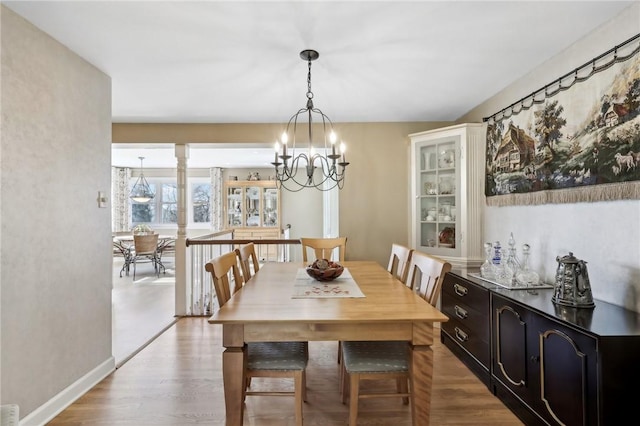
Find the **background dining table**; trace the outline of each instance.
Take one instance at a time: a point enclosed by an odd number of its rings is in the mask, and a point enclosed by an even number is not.
[[[244,408],[243,403],[245,354],[245,344],[249,342],[266,341],[334,341],[357,340],[392,340],[409,342],[410,352],[410,373],[412,377],[411,409],[413,425],[428,425],[433,367],[433,353],[434,323],[447,321],[448,317],[427,302],[394,277],[378,263],[373,261],[348,261],[343,263],[365,297],[300,297],[295,288],[300,286],[299,270],[306,265],[291,262],[277,263],[267,263],[220,309],[210,317],[209,323],[223,325],[223,375],[227,426],[239,426],[243,424]],[[309,279],[306,285],[313,286],[321,283]]]
[[[114,253],[122,254],[124,262],[120,272],[120,277],[124,271],[129,276],[129,263],[131,256],[131,249],[133,248],[134,242],[133,234],[124,234],[120,235],[112,235]],[[176,239],[175,235],[161,234],[158,237],[158,241],[157,246],[158,250],[162,255],[162,251],[167,248],[174,245]]]
[[[133,234],[127,234],[123,235],[117,235],[113,236],[113,240],[133,244],[134,238],[133,239]],[[168,235],[160,234],[158,237],[158,241],[159,245],[161,241],[169,241],[174,240],[177,238],[176,237],[172,235]]]

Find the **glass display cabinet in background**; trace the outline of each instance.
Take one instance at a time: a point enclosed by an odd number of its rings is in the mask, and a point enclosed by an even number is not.
[[[263,181],[225,181],[225,201],[224,222],[227,229],[234,229],[234,239],[277,239],[281,238],[280,219],[280,195],[275,181],[267,180]],[[256,251],[259,258],[264,259],[270,258],[274,259],[272,251],[277,251],[277,245],[256,245]]]
[[[484,259],[482,236],[482,215],[484,204],[484,168],[485,128],[483,124],[472,123],[453,126],[409,135],[411,142],[411,171],[412,175],[411,192],[411,212],[412,248],[440,257],[448,261],[455,267],[479,267]]]

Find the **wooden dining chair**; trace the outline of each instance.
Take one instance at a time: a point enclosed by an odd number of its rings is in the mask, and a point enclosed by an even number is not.
[[[220,308],[243,286],[243,280],[238,266],[235,252],[229,252],[210,260],[205,265],[205,270],[210,273],[218,304]]]
[[[347,389],[349,396],[349,425],[353,426],[357,424],[359,399],[366,398],[389,397],[402,397],[404,403],[409,404],[410,390],[412,386],[409,371],[410,356],[408,342],[398,341],[343,341],[342,348],[341,390],[343,404],[347,399]],[[440,294],[445,274],[451,270],[451,264],[439,258],[417,251],[413,251],[408,270],[408,285],[429,303],[435,307]],[[369,379],[377,380],[384,379],[394,379],[396,383],[396,392],[377,392],[373,391],[366,393],[360,392],[360,381]]]
[[[310,238],[306,237],[304,238],[300,238],[302,248],[303,262],[308,262],[310,258],[308,254],[309,249],[313,251],[315,257],[310,260],[321,259],[326,259],[340,262],[344,262],[345,260],[346,245],[347,239],[346,237],[322,238]],[[337,260],[334,255],[334,249],[338,249],[338,255]]]
[[[390,257],[387,269],[392,275],[403,283],[407,284],[407,278],[409,270],[409,263],[414,250],[401,244],[393,243],[392,245]],[[341,342],[338,342],[338,358],[337,358],[339,365],[341,362],[342,355],[341,346]]]
[[[300,239],[302,248],[303,260],[304,263],[317,259],[326,259],[340,262],[344,262],[345,257],[347,237],[321,238],[313,238],[305,237]],[[341,361],[341,343],[338,341],[338,351],[337,360],[339,364]],[[312,250],[315,256],[312,260],[308,255],[308,251]],[[338,249],[338,258],[334,260],[335,249]]]
[[[130,263],[133,264],[133,280],[135,281],[137,263],[142,262],[149,262],[153,264],[154,270],[159,278],[160,269],[164,267],[159,260],[157,248],[159,235],[154,233],[155,234],[134,234],[133,237],[134,242],[133,247],[134,252],[130,257]]]
[[[308,342],[251,342],[246,344],[246,355],[245,382],[244,397],[251,395],[293,396],[295,400],[295,417],[297,426],[303,426],[303,403],[306,399],[306,367],[308,363]],[[205,266],[206,271],[210,272],[220,308],[242,287],[242,278],[238,265],[237,254],[234,250],[210,260]],[[294,391],[249,391],[248,388],[253,377],[272,378],[292,378],[294,382]],[[233,289],[230,285],[233,280]]]
[[[242,272],[243,277],[245,282],[249,280],[259,269],[260,265],[255,251],[255,243],[247,243],[235,249],[235,252],[238,258]]]
[[[393,243],[392,245],[390,257],[387,269],[395,278],[406,284],[409,271],[409,267],[413,251],[413,249],[397,243]]]

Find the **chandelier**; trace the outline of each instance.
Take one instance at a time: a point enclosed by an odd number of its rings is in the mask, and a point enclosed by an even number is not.
[[[319,58],[319,53],[314,50],[303,50],[300,54],[301,58],[308,62],[306,106],[298,111],[289,119],[286,129],[283,133],[280,142],[275,144],[275,155],[273,164],[275,168],[277,185],[295,193],[304,188],[314,188],[325,191],[337,187],[341,190],[344,184],[345,170],[348,163],[345,158],[345,145],[341,142],[340,153],[336,153],[337,138],[331,120],[319,109],[314,107],[311,86],[311,62]],[[320,125],[323,134],[314,140],[313,128],[314,116]],[[306,133],[308,144],[305,148],[296,147],[296,140],[298,136],[302,136]],[[300,168],[301,174],[297,175]],[[300,120],[300,132],[298,126]]]
[[[146,203],[152,200],[155,196],[143,174],[143,166],[142,164],[145,157],[138,157],[141,163],[140,174],[132,189],[130,193],[130,198],[134,201],[140,203]]]

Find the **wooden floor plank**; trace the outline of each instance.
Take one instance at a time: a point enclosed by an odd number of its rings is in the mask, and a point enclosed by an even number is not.
[[[207,324],[206,318],[183,318],[95,387],[51,421],[48,425],[122,425],[141,426],[224,425],[224,407],[221,366],[221,326]],[[431,425],[517,426],[523,424],[438,340],[434,346],[434,371],[431,410]],[[341,403],[338,383],[337,342],[311,342],[307,380],[308,400],[304,407],[304,425],[309,426],[343,426],[348,424],[348,406]],[[247,398],[244,424],[255,426],[285,426],[294,424],[293,398],[254,396]],[[407,426],[411,424],[409,407],[394,399],[361,400],[358,424],[362,426]],[[276,386],[271,378],[268,384],[255,378],[251,386]],[[291,383],[284,379],[278,385],[290,387]]]

